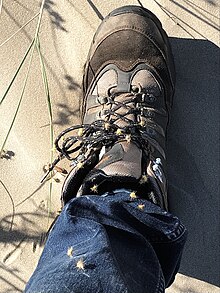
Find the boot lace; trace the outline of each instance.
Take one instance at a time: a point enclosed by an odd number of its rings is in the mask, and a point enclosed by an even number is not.
[[[65,158],[72,162],[69,166],[81,168],[86,161],[95,153],[99,153],[103,147],[111,147],[116,143],[122,141],[133,142],[137,144],[141,149],[145,150],[148,154],[152,152],[152,146],[149,142],[149,131],[146,130],[153,130],[148,128],[147,121],[151,119],[149,114],[147,119],[146,116],[146,111],[151,114],[152,112],[148,110],[151,109],[152,105],[156,98],[152,93],[143,93],[139,87],[138,92],[130,92],[123,102],[118,101],[115,94],[109,94],[108,97],[99,97],[100,101],[100,104],[105,104],[109,106],[108,109],[101,110],[101,118],[89,124],[81,124],[69,127],[60,133],[55,140],[55,147],[59,154],[50,166],[48,170],[42,178],[41,183],[46,179],[48,175],[61,160]],[[122,107],[127,111],[118,111]]]

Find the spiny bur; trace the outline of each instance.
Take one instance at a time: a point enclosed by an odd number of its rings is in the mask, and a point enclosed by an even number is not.
[[[134,191],[130,193],[130,198],[132,199],[136,199],[137,197],[136,193]]]
[[[69,257],[73,257],[73,247],[72,246],[68,248],[67,253],[67,254]]]
[[[138,207],[138,209],[143,210],[145,206],[144,204],[139,204]]]
[[[148,179],[147,175],[142,175],[141,179],[140,179],[139,183],[142,184],[146,183]]]
[[[78,270],[85,270],[85,263],[83,259],[81,259],[77,261],[76,266]]]
[[[95,185],[91,187],[90,190],[95,193],[98,193],[98,185]]]
[[[81,127],[78,131],[78,136],[82,136],[83,134],[84,129],[82,128]]]
[[[78,170],[79,169],[83,168],[83,163],[82,162],[78,162],[76,166],[77,166]]]

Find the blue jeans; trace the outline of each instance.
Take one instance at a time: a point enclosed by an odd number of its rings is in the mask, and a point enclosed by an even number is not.
[[[73,199],[67,203],[52,230],[49,236],[43,252],[36,269],[26,286],[25,293],[31,293],[37,292],[46,293],[128,293],[162,293],[173,281],[178,270],[183,249],[186,239],[186,229],[176,217],[145,199],[131,198],[128,190],[121,189],[110,193],[106,193],[101,196],[97,195],[84,196]]]

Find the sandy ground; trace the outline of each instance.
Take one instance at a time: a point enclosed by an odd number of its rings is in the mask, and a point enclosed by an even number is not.
[[[151,10],[159,17],[170,38],[176,63],[177,80],[171,124],[169,129],[168,146],[169,195],[171,210],[181,218],[188,228],[189,235],[180,270],[175,282],[166,293],[220,293],[219,282],[219,230],[219,140],[219,99],[220,95],[219,82],[219,20],[220,4],[218,0],[147,0],[139,1],[63,0],[57,1],[47,0],[40,31],[41,48],[45,61],[52,103],[55,135],[68,126],[77,123],[79,116],[78,110],[81,97],[81,84],[83,67],[92,37],[102,18],[115,8],[127,4],[142,5]],[[43,186],[39,184],[43,171],[43,166],[50,161],[50,136],[47,103],[42,80],[39,55],[35,52],[22,102],[15,123],[5,147],[6,155],[0,162],[0,293],[21,292],[34,269],[42,250],[41,239],[60,207],[59,199],[63,176],[58,173],[56,181],[52,179],[52,192],[51,197],[49,180]],[[37,16],[5,44],[1,44],[39,12],[40,1],[28,0],[4,0],[0,18],[0,97],[4,93],[34,36],[37,23]],[[7,133],[20,98],[29,62],[28,57],[0,108],[0,139],[1,145]]]

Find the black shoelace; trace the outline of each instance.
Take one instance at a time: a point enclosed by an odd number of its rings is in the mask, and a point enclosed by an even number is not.
[[[110,96],[104,103],[114,105],[114,108],[106,109],[104,114],[106,119],[97,120],[90,124],[84,124],[72,126],[61,132],[57,137],[55,141],[55,146],[59,154],[41,180],[41,184],[54,168],[62,159],[66,158],[71,161],[71,166],[76,167],[82,167],[84,162],[93,154],[101,150],[103,146],[109,147],[120,141],[127,141],[128,143],[133,142],[143,149],[145,149],[148,153],[152,151],[152,146],[149,145],[148,140],[149,136],[146,130],[146,125],[143,124],[139,118],[144,116],[145,104],[149,105],[155,98],[152,94],[144,93],[131,93],[131,98],[129,98],[124,102],[114,101],[114,97]],[[117,110],[121,107],[127,107],[127,112],[123,114],[118,113]],[[125,122],[127,126],[120,127],[116,124],[119,119]],[[135,115],[136,119],[130,119],[125,117],[130,114]],[[135,103],[136,107],[134,108],[129,105],[131,103]],[[115,117],[115,119],[110,118],[108,117]],[[70,134],[74,132],[77,134]]]

